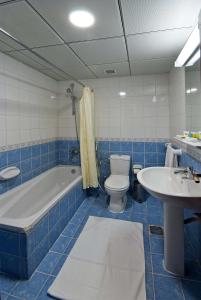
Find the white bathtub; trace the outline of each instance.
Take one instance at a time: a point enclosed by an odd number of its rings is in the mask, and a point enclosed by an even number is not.
[[[0,227],[3,228],[19,231],[27,231],[33,227],[59,200],[79,182],[82,180],[80,167],[74,166],[58,166],[47,171],[25,183],[5,193],[0,196]]]

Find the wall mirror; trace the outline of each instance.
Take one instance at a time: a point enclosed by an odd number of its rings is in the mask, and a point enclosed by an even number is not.
[[[194,65],[187,67],[185,67],[185,85],[186,107],[186,130],[193,131],[201,131],[201,78],[200,73],[201,75],[200,64],[200,60],[196,61]]]

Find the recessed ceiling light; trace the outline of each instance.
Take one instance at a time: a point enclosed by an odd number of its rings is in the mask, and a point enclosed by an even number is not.
[[[77,10],[72,12],[69,14],[69,19],[72,24],[78,27],[85,28],[92,26],[94,24],[95,20],[94,16],[89,12],[87,11],[81,10]]]
[[[121,91],[120,90],[119,95],[123,97],[124,96],[126,96],[126,92],[125,91]]]

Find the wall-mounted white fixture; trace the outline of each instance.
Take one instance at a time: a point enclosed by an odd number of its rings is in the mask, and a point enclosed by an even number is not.
[[[76,11],[72,11],[69,15],[69,19],[72,24],[78,27],[82,28],[86,28],[90,27],[95,23],[95,19],[93,15],[89,12],[84,10],[74,10]]]
[[[175,67],[181,67],[185,65],[193,59],[195,59],[194,56],[196,55],[198,55],[196,49],[198,49],[198,48],[200,44],[200,34],[198,24],[197,24],[187,41],[184,46],[182,50],[177,58],[175,62]],[[197,56],[195,57],[198,57],[199,60],[199,57]],[[195,55],[194,53],[195,51]]]
[[[120,91],[119,94],[119,96],[124,97],[126,96],[126,92],[124,91]]]
[[[3,169],[0,173],[0,181],[3,181],[11,179],[17,177],[20,173],[20,169],[16,167],[10,167]]]

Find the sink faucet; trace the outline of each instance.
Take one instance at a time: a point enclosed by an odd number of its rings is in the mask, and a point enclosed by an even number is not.
[[[187,179],[194,180],[195,183],[200,183],[200,180],[201,174],[194,171],[192,166],[188,166],[188,167],[181,169],[176,170],[175,169],[174,174],[185,174],[186,176],[187,177],[182,177],[182,179]]]

